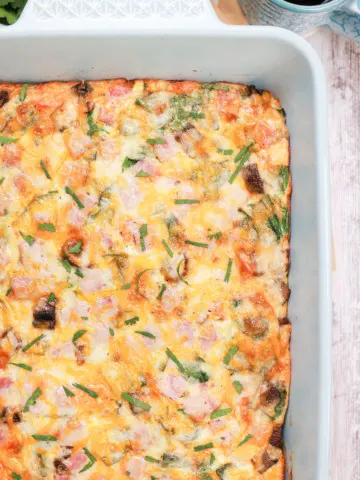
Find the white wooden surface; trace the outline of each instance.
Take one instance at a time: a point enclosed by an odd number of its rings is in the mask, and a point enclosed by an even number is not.
[[[332,215],[335,261],[333,276],[333,385],[331,471],[331,480],[360,480],[360,305],[360,133],[360,45],[341,37],[336,36],[327,30],[320,30],[308,39],[320,56],[327,71],[329,94],[329,134],[332,196]]]

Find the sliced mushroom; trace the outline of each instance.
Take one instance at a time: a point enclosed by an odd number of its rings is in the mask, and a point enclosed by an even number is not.
[[[36,328],[54,329],[56,324],[56,314],[55,301],[49,301],[48,297],[42,297],[35,306],[33,314],[33,326]]]
[[[282,436],[282,427],[280,426],[275,426],[273,429],[272,434],[269,441],[270,445],[271,445],[277,448],[282,449],[283,445]]]
[[[278,320],[279,326],[291,325],[291,324],[290,320],[286,317],[282,317],[284,318],[279,318]]]
[[[169,467],[173,467],[177,465],[180,459],[179,458],[177,455],[164,453],[161,458],[161,466],[165,468]]]
[[[271,456],[269,454],[266,450],[262,455],[260,464],[258,468],[258,472],[262,474],[266,472],[268,470],[274,465],[278,462],[278,458]]]
[[[9,100],[9,95],[8,91],[4,90],[0,91],[0,108],[4,106]]]
[[[265,336],[269,328],[268,321],[260,316],[256,317],[250,316],[252,317],[245,317],[243,322],[244,324],[244,333],[249,336],[256,340],[256,339],[260,339]]]
[[[231,463],[227,463],[225,464],[217,469],[216,468],[216,473],[217,477],[221,480],[224,480],[225,476],[225,473],[227,469],[231,466]]]
[[[281,397],[281,393],[279,389],[274,385],[273,384],[269,384],[266,389],[261,395],[261,402],[264,406],[277,405],[280,401]]]
[[[60,459],[56,458],[54,461],[54,465],[56,473],[58,474],[62,474],[68,472],[68,469],[64,462]]]
[[[264,193],[263,181],[262,180],[259,173],[257,164],[251,164],[244,167],[242,171],[244,180],[248,191],[252,193]]]
[[[248,90],[248,94],[249,96],[255,93],[256,94],[262,95],[263,94],[265,90],[261,89],[259,89],[254,85],[248,85],[247,90]]]
[[[83,365],[85,362],[85,355],[84,351],[86,346],[78,341],[76,341],[74,346],[75,350],[75,354],[77,365]]]
[[[280,290],[282,297],[283,303],[282,301],[283,306],[288,300],[290,296],[291,292],[291,291],[286,282],[280,281]]]
[[[85,81],[83,81],[73,86],[72,88],[76,95],[81,96],[79,97],[84,97],[89,93],[91,93],[93,89],[89,83]]]

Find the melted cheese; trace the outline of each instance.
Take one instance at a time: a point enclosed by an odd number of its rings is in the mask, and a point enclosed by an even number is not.
[[[28,86],[24,101],[20,100],[21,85],[1,85],[8,98],[0,109],[0,266],[0,411],[4,422],[0,425],[0,478],[10,479],[13,473],[24,479],[188,479],[283,479],[284,457],[274,432],[282,426],[288,399],[290,371],[289,348],[290,326],[283,320],[287,315],[289,247],[289,201],[291,190],[288,135],[280,104],[269,92],[258,92],[249,86],[226,84],[204,85],[193,82],[111,80],[86,83],[53,83]]]

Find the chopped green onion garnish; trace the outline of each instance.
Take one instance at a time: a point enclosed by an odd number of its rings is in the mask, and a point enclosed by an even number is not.
[[[13,365],[26,370],[31,371],[32,371],[32,367],[23,363],[19,363],[9,362],[9,364]]]
[[[89,459],[90,461],[78,472],[81,473],[85,471],[86,471],[92,467],[97,460],[96,459],[86,447],[82,448]]]
[[[13,287],[9,287],[5,294],[6,297],[9,296],[13,289],[11,288]]]
[[[184,258],[182,258],[178,264],[177,269],[176,269],[179,280],[188,285],[189,285],[189,284],[182,276],[180,272],[181,265],[184,260]]]
[[[124,284],[121,288],[121,290],[126,290],[131,288],[131,283],[126,283],[128,284]]]
[[[143,177],[144,178],[152,176],[147,172],[143,170],[139,170],[141,171],[139,172],[134,176],[139,178]]]
[[[148,140],[147,138],[147,143],[152,145],[159,144],[167,144],[167,141],[165,139],[157,138],[153,139],[149,138]]]
[[[228,263],[226,273],[224,279],[225,282],[228,283],[230,279],[232,268],[233,260],[231,257],[228,261]]]
[[[214,234],[209,235],[209,239],[217,239],[221,238],[222,234],[222,232],[217,232]]]
[[[244,147],[235,158],[235,163],[240,162],[239,164],[231,176],[228,183],[232,184],[243,167],[250,157],[251,153],[249,149],[254,144],[250,144],[248,147]]]
[[[169,246],[165,240],[162,240],[162,243],[167,252],[171,258],[172,258],[174,254]]]
[[[248,434],[239,444],[238,446],[242,446],[243,445],[249,440],[253,437],[252,436],[251,434]]]
[[[286,191],[289,181],[289,167],[287,166],[281,166],[279,173],[279,178],[280,188],[283,193]]]
[[[72,247],[68,250],[68,254],[69,253],[77,254],[81,252],[82,248],[82,241],[79,241]]]
[[[17,474],[14,472],[12,472],[12,479],[15,480],[21,480],[21,476]]]
[[[109,327],[109,333],[111,337],[112,335],[112,338],[115,334],[114,330],[112,329],[114,328]]]
[[[5,178],[6,177],[1,177],[0,180],[0,185],[4,182]]]
[[[135,331],[135,333],[139,334],[151,339],[155,339],[156,337],[152,334],[146,331]]]
[[[72,342],[74,343],[81,337],[86,333],[87,333],[87,330],[83,329],[82,329],[78,331],[73,335],[73,337]]]
[[[166,289],[166,285],[164,284],[162,284],[160,291],[157,297],[158,300],[161,300],[164,293]]]
[[[77,383],[73,383],[73,387],[74,386],[79,389],[83,391],[93,398],[97,398],[98,396],[99,395],[95,392],[82,385]]]
[[[18,139],[16,138],[12,138],[4,136],[0,136],[0,145],[4,145],[13,143],[18,141]]]
[[[283,217],[281,221],[282,231],[285,233],[289,232],[289,213],[287,208],[286,207],[282,207]]]
[[[235,380],[233,383],[233,385],[236,390],[238,394],[242,394],[241,393],[243,389],[243,388],[242,384],[238,381]]]
[[[44,162],[41,159],[40,163],[40,167],[41,166],[47,178],[51,180],[51,177]]]
[[[214,446],[212,442],[202,445],[195,446],[194,449],[195,452],[199,452],[207,449],[213,448]]]
[[[177,199],[176,201],[175,199],[175,204],[181,205],[186,204],[199,204],[200,202],[200,200],[192,199]]]
[[[55,294],[52,292],[51,292],[48,298],[48,302],[51,303],[55,301]]]
[[[152,463],[160,463],[160,461],[154,458],[149,456],[146,456],[144,457],[145,461]]]
[[[38,398],[41,396],[42,392],[40,388],[37,388],[33,393],[28,399],[24,407],[24,412],[28,412],[29,411],[29,407],[35,404]]]
[[[147,235],[148,233],[148,229],[147,224],[142,224],[144,225],[141,225],[139,230],[140,236],[141,250],[144,251],[146,250],[146,247],[144,239]]]
[[[210,459],[210,465],[212,465],[215,461],[215,455],[212,453],[211,452]]]
[[[219,148],[217,149],[218,153],[221,153],[225,155],[231,155],[233,154],[233,150],[231,149],[225,149]]]
[[[132,325],[136,324],[139,320],[139,317],[137,316],[134,317],[125,321],[125,324],[128,325]]]
[[[89,111],[87,115],[87,119],[88,127],[89,127],[87,133],[88,136],[93,136],[94,133],[99,132],[106,132],[107,134],[107,130],[98,126],[94,121],[93,116],[93,111]]]
[[[75,273],[74,271],[75,275],[76,275],[81,278],[85,277],[84,276],[80,269],[78,267],[75,269]]]
[[[23,352],[25,352],[29,349],[36,343],[45,337],[45,334],[41,334],[41,335],[37,337],[24,347],[22,349]]]
[[[204,248],[208,248],[208,244],[204,243],[194,242],[195,241],[186,240],[185,243],[186,244],[198,247]]]
[[[38,230],[46,231],[51,232],[55,232],[56,230],[54,224],[50,223],[40,223],[42,224],[38,224]]]
[[[34,244],[35,240],[34,236],[28,235],[23,234],[20,230],[20,234],[23,239],[27,242],[29,246],[32,246]]]
[[[63,386],[63,389],[67,397],[74,397],[75,395],[72,391],[67,388],[68,387]]]
[[[38,441],[57,441],[57,438],[55,436],[49,435],[37,435],[35,434],[31,436]]]
[[[194,112],[190,112],[190,116],[195,119],[203,119],[205,118],[205,114],[201,113]]]
[[[125,158],[122,165],[122,170],[123,172],[127,169],[135,165],[139,160],[132,159],[128,157],[125,157]]]
[[[60,259],[60,262],[68,273],[72,272],[71,271],[71,265],[68,259]]]
[[[237,352],[238,350],[238,346],[236,345],[232,345],[234,346],[231,346],[223,360],[224,364],[229,365],[230,362],[233,357]]]
[[[280,240],[283,234],[282,227],[278,216],[276,215],[278,214],[275,214],[269,218],[267,222],[267,223],[270,228],[275,234],[278,241]]]
[[[220,409],[213,412],[212,412],[210,417],[211,419],[212,420],[225,416],[232,412],[232,408],[229,408],[225,409]]]
[[[151,409],[151,405],[147,404],[136,398],[127,393],[123,392],[121,396],[123,399],[134,405],[147,411],[148,411]]]
[[[183,373],[185,372],[185,368],[184,367],[181,363],[177,358],[173,352],[168,348],[167,347],[166,352],[167,356],[176,364],[180,372]]]
[[[240,151],[236,156],[234,160],[235,163],[237,163],[244,160],[245,156],[249,153],[250,148],[255,144],[253,143],[252,143],[247,146],[243,147]],[[242,166],[243,166],[246,161],[249,157],[245,160],[245,161]]]
[[[20,102],[24,102],[24,99],[25,101],[28,85],[28,83],[24,83],[26,84],[23,84],[20,94],[19,98]]]
[[[83,203],[82,203],[78,197],[72,190],[72,189],[67,186],[65,188],[65,192],[71,196],[80,209],[86,208],[85,207]]]

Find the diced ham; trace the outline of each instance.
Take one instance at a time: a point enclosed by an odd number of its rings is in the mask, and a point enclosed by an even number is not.
[[[177,328],[175,329],[176,333],[177,336],[181,338],[184,343],[185,346],[189,346],[193,345],[194,339],[194,330],[192,326],[189,322],[185,321],[181,322],[179,322]]]
[[[112,139],[108,139],[101,141],[100,146],[100,157],[106,161],[111,161],[116,160],[121,153],[121,145],[118,140],[119,139],[116,138]]]
[[[278,137],[278,133],[275,128],[264,122],[261,122],[257,124],[255,131],[255,138],[256,142],[261,148],[266,149],[276,141]]]
[[[91,269],[85,267],[82,271],[84,277],[80,281],[80,287],[83,292],[89,293],[98,291],[102,290],[105,286],[105,282],[103,272],[101,269],[97,268]]]
[[[25,268],[31,268],[35,264],[39,265],[43,265],[47,263],[46,253],[41,242],[38,240],[36,240],[31,247],[27,242],[23,241],[19,244],[20,255],[21,261]]]
[[[84,160],[78,160],[74,161],[65,161],[62,167],[62,171],[64,178],[69,186],[72,188],[82,187],[82,186],[86,185],[90,172],[90,167],[88,162]]]
[[[110,125],[114,122],[115,118],[115,111],[111,103],[106,104],[108,105],[104,105],[100,107],[99,115],[98,116],[98,120],[107,124]]]
[[[214,401],[207,393],[199,389],[191,393],[183,402],[183,407],[186,413],[192,417],[197,420],[201,420],[206,416],[211,414],[212,412],[216,410],[219,405],[219,402]]]
[[[228,121],[233,120],[237,118],[240,106],[240,97],[238,93],[234,91],[226,92],[228,91],[219,90],[217,95],[218,99],[218,106],[221,113],[224,118]]]
[[[128,461],[126,466],[126,470],[128,473],[129,477],[135,479],[139,480],[144,477],[143,476],[145,472],[145,461],[142,457],[136,456],[132,456]]]
[[[4,242],[1,242],[0,245],[0,266],[4,266],[8,264],[10,262],[10,258],[6,253],[6,246]]]
[[[177,143],[173,135],[168,134],[164,136],[165,144],[155,144],[154,147],[154,151],[157,157],[160,161],[164,161],[174,157],[179,150]]]
[[[7,377],[0,377],[0,391],[9,388],[12,384],[13,382],[11,378]]]
[[[141,171],[143,171],[147,173],[153,177],[155,176],[159,176],[160,175],[160,171],[157,167],[155,163],[157,163],[154,159],[144,158],[145,159],[141,160],[135,164],[132,168],[133,175],[135,176]]]
[[[139,245],[140,244],[140,240],[139,225],[135,222],[131,220],[125,221],[121,229],[121,234],[123,238],[125,243],[131,243],[135,245]]]
[[[73,133],[72,133],[69,139],[68,143],[68,147],[73,158],[78,158],[84,154],[90,147],[92,142],[89,136],[88,136],[80,130],[78,129]]]
[[[12,288],[12,293],[16,299],[27,299],[31,297],[34,289],[34,280],[30,277],[24,275],[22,276],[17,276],[13,277],[11,286]]]
[[[70,224],[77,227],[81,227],[85,224],[86,216],[83,211],[78,208],[77,206],[73,206],[69,211],[68,215],[68,219]]]
[[[119,83],[112,85],[109,90],[109,92],[110,96],[115,97],[121,97],[130,93],[132,89],[132,85],[128,83]]]
[[[200,337],[199,338],[202,350],[205,351],[209,350],[216,341],[218,337],[215,329],[213,325],[212,325],[208,327],[207,328],[204,334]]]
[[[70,456],[70,458],[64,461],[65,464],[70,471],[77,470],[84,466],[89,460],[87,456],[84,451],[80,451]]]
[[[100,233],[102,241],[102,245],[108,250],[110,250],[114,245],[114,243],[111,238],[106,232],[102,231]]]
[[[27,195],[31,192],[32,188],[32,183],[29,178],[25,175],[21,173],[22,174],[16,175],[13,179],[13,183],[18,190],[22,195]]]
[[[21,160],[22,154],[22,150],[20,146],[16,143],[12,143],[4,146],[3,157],[3,163],[8,166],[19,166]]]
[[[184,393],[188,389],[188,385],[186,381],[183,377],[179,376],[171,375],[172,374],[163,373],[158,383],[158,386],[161,392],[166,396],[174,400],[178,400]]]

